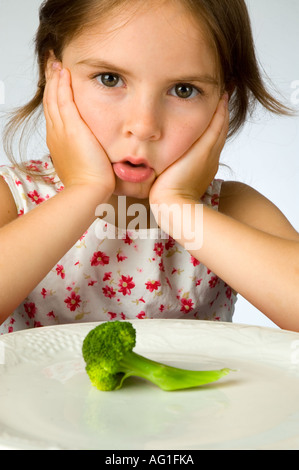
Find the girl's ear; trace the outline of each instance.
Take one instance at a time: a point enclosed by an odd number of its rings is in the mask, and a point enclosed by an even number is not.
[[[56,57],[53,51],[54,50],[50,50],[47,55],[46,59],[45,60],[45,71],[46,81],[51,76],[53,69],[53,65],[57,63],[56,67],[58,68],[62,68],[62,64]]]

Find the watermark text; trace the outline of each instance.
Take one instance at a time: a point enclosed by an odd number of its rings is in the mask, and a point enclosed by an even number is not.
[[[168,205],[164,203],[151,205],[150,218],[147,209],[143,204],[134,204],[127,206],[126,196],[122,196],[118,198],[117,212],[111,204],[102,204],[97,207],[95,216],[104,219],[108,224],[98,224],[96,228],[96,236],[100,239],[106,238],[111,239],[123,239],[124,231],[130,233],[131,238],[136,239],[156,239],[157,235],[156,230],[150,230],[161,228],[160,239],[168,239],[171,237],[176,240],[184,243],[184,247],[188,250],[198,250],[202,247],[203,241],[203,204],[197,204],[194,205],[188,204],[179,205],[179,204]]]

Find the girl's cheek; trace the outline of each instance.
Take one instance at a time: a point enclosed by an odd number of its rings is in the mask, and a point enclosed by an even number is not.
[[[168,166],[176,161],[184,155],[203,134],[207,128],[210,121],[209,116],[206,115],[199,119],[198,117],[189,123],[189,124],[185,122],[185,124],[176,127],[174,132],[168,133],[168,138],[165,142],[165,148],[164,152],[165,156],[164,164]]]
[[[108,143],[111,137],[112,139],[113,132],[113,128],[115,125],[115,113],[113,118],[113,114],[109,108],[101,103],[95,103],[95,100],[78,94],[78,99],[75,98],[76,104],[78,108],[80,114],[83,119],[95,136],[101,143],[104,148]]]

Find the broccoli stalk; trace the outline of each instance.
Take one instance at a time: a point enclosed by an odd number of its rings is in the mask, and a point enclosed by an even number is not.
[[[229,373],[230,369],[225,369],[210,371],[198,371],[186,370],[162,364],[141,356],[133,351],[136,343],[136,332],[132,324],[128,322],[120,322],[116,321],[101,324],[89,332],[84,340],[82,349],[83,357],[86,363],[86,371],[93,385],[98,389],[104,391],[118,390],[122,387],[124,380],[131,376],[139,377],[149,381],[166,391],[171,391],[184,389],[201,386],[218,380]]]

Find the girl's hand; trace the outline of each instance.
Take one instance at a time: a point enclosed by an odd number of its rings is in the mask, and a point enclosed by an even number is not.
[[[81,117],[75,104],[71,84],[71,73],[66,69],[61,70],[59,64],[55,61],[53,68],[47,70],[47,82],[44,95],[44,111],[46,120],[47,138],[47,144],[50,151],[54,166],[58,176],[65,187],[76,185],[92,185],[99,188],[103,195],[103,187],[108,199],[115,190],[115,178],[112,166],[107,156],[99,142]]]
[[[150,204],[157,204],[164,203],[171,204],[176,202],[174,201],[184,199],[198,202],[204,194],[218,171],[220,156],[226,140],[229,126],[228,96],[226,93],[221,99],[211,122],[205,132],[185,154],[159,176],[153,185],[150,192]]]

